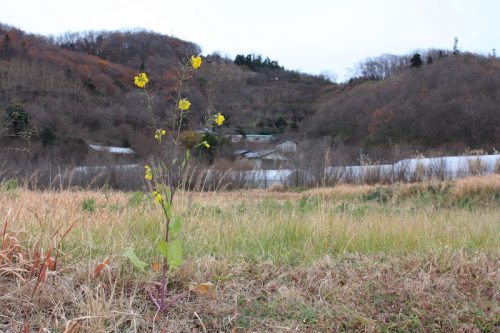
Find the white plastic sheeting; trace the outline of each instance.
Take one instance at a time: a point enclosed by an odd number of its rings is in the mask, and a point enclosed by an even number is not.
[[[435,178],[444,180],[474,175],[484,175],[491,174],[500,168],[500,155],[484,155],[480,156],[457,156],[433,158],[405,159],[393,164],[335,167],[327,167],[322,175],[314,175],[306,170],[294,170],[290,169],[274,170],[228,171],[222,174],[217,174],[220,179],[230,182],[238,183],[239,186],[246,187],[268,188],[278,186],[299,186],[329,183],[330,181],[349,182],[385,181],[389,182],[396,181],[414,181],[427,180]],[[207,173],[207,180],[213,179],[216,172],[210,169]]]
[[[94,145],[90,144],[89,147],[94,150],[100,152],[116,154],[127,154],[125,155],[132,154],[136,154],[134,153],[136,152],[129,148],[118,147],[110,146],[106,146]]]
[[[248,171],[230,170],[222,173],[219,171],[209,169],[206,174],[206,180],[210,182],[219,181],[222,183],[233,183],[236,187],[268,188],[278,186],[283,186],[293,184],[293,178],[296,171],[291,169],[273,170],[252,170]]]
[[[500,165],[500,155],[483,155],[479,156],[459,156],[432,158],[412,159],[405,159],[394,164],[394,168],[395,172],[402,172],[407,169],[410,173],[417,173],[423,170],[428,172],[426,173],[434,173],[439,172],[446,178],[452,178],[463,177],[472,174],[489,174],[494,173],[497,163]]]
[[[124,171],[128,171],[138,169],[144,167],[137,164],[128,164],[126,165],[104,166],[89,166],[75,167],[72,172],[76,173],[77,174],[96,174],[104,172],[113,171],[118,171],[116,172]]]
[[[463,177],[470,175],[482,175],[495,173],[496,168],[500,168],[500,155],[483,155],[479,156],[455,156],[432,158],[406,159],[400,161],[392,165],[378,165],[335,167],[330,167],[326,169],[325,173],[327,177],[335,177],[342,181],[355,181],[362,182],[371,177],[373,178],[378,177],[383,179],[395,181],[400,180],[424,180],[433,178],[448,179]]]
[[[450,179],[474,175],[485,175],[494,173],[500,169],[500,155],[484,155],[480,156],[457,156],[433,158],[405,159],[393,164],[359,166],[327,167],[322,175],[314,175],[306,170],[283,169],[279,170],[258,170],[242,171],[234,170],[222,171],[209,169],[204,176],[206,182],[212,182],[216,187],[218,183],[230,183],[237,187],[266,188],[281,186],[298,186],[324,184],[332,181],[346,182],[389,181],[415,181],[435,178],[440,179]],[[142,165],[134,164],[109,167],[107,166],[80,167],[73,169],[75,173],[95,174],[111,170],[121,172],[143,169]]]

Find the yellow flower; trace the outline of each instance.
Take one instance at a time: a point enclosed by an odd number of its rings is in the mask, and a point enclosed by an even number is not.
[[[190,60],[191,64],[193,69],[197,69],[201,66],[202,60],[201,56],[196,56],[196,57],[193,55]]]
[[[225,118],[221,113],[217,113],[217,115],[215,115],[215,123],[219,126],[220,126],[224,123],[225,119]]]
[[[155,139],[159,140],[160,142],[162,137],[163,136],[166,134],[166,130],[161,129],[157,129],[155,133]]]
[[[134,77],[134,83],[137,87],[142,88],[144,88],[149,81],[148,77],[147,77],[146,73],[140,73],[139,75]]]
[[[162,195],[159,192],[155,191],[153,193],[154,199],[156,203],[159,203],[163,201]]]
[[[202,143],[208,150],[210,147],[210,143],[209,145],[207,141],[203,141]]]
[[[152,180],[153,176],[152,178],[152,173],[151,168],[147,165],[145,165],[145,179],[148,180]]]
[[[184,99],[179,100],[178,104],[178,108],[183,111],[184,111],[188,110],[191,104],[188,99],[182,98]]]

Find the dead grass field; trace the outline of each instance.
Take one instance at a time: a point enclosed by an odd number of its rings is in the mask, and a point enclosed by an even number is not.
[[[341,186],[293,192],[256,190],[212,193],[184,192],[177,197],[177,214],[183,218],[182,240],[186,251],[185,264],[175,272],[170,289],[180,292],[187,290],[193,282],[211,282],[217,286],[215,299],[194,294],[189,295],[167,314],[157,314],[145,291],[145,286],[158,280],[157,273],[136,273],[121,254],[126,246],[132,246],[145,262],[157,261],[154,245],[160,232],[160,213],[148,198],[139,193],[70,190],[35,192],[20,188],[0,191],[0,219],[5,220],[8,235],[17,242],[17,255],[7,261],[5,252],[0,252],[0,332],[255,332],[494,332],[500,329],[499,292],[500,176],[476,177],[445,183],[398,184],[387,186]],[[36,274],[30,278],[27,273],[34,258],[29,256],[39,240],[42,249],[48,249],[57,230],[61,233],[74,223],[74,227],[62,242],[56,271],[47,271],[46,281],[37,286]],[[96,277],[92,276],[96,266],[110,256],[109,265]]]

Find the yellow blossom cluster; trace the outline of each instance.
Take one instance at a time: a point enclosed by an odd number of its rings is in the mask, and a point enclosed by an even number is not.
[[[145,165],[145,179],[147,180],[151,180],[153,179],[152,172],[152,171],[150,167],[151,166]]]
[[[154,192],[153,190],[153,196],[156,203],[161,203],[163,201],[163,197],[162,196],[159,192],[155,190]]]
[[[162,136],[166,135],[166,130],[162,129],[157,129],[155,133],[155,139],[159,141],[161,141]]]
[[[201,66],[202,60],[201,56],[191,56],[190,62],[193,69],[197,69]]]
[[[178,104],[178,108],[183,111],[184,111],[188,110],[191,104],[189,100],[185,98],[183,98],[179,100]]]
[[[145,87],[149,81],[148,77],[147,76],[145,72],[141,73],[137,76],[134,77],[134,83],[137,87],[141,88],[145,88]]]
[[[220,126],[224,123],[225,119],[225,118],[220,112],[218,113],[214,116],[214,120],[217,125]]]

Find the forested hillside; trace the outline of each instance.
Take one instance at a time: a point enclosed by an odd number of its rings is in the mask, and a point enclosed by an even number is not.
[[[4,124],[8,122],[7,109],[20,106],[29,116],[29,128],[33,128],[36,133],[31,139],[33,151],[62,150],[61,156],[69,161],[84,153],[85,143],[97,143],[107,145],[130,146],[142,156],[150,154],[150,118],[145,109],[142,95],[132,84],[134,75],[141,71],[147,72],[150,77],[155,112],[159,117],[171,104],[171,97],[175,88],[179,64],[190,56],[201,52],[197,45],[174,38],[145,31],[131,32],[101,32],[69,33],[54,39],[32,35],[10,27],[2,26],[0,32],[0,103]],[[204,66],[190,81],[190,87],[186,94],[193,106],[188,117],[191,127],[198,130],[206,111],[225,113],[227,121],[223,132],[278,133],[300,130],[300,123],[315,111],[315,104],[319,99],[321,92],[335,87],[323,78],[287,71],[280,67],[258,66],[252,69],[216,55],[205,56]],[[11,141],[3,139],[3,146]],[[9,134],[14,134],[11,128]]]
[[[380,66],[370,69],[364,68],[366,82],[350,88],[348,87],[329,97],[327,101],[321,104],[309,123],[308,132],[336,137],[347,143],[369,145],[415,144],[425,147],[435,146],[452,143],[461,143],[470,147],[492,146],[500,144],[500,63],[498,59],[484,57],[472,54],[441,54],[434,52],[434,57],[428,54],[426,63],[421,62],[397,65],[395,69],[381,71],[382,68],[388,69],[392,66]],[[371,60],[372,65],[378,61]],[[384,62],[382,57],[379,64]]]
[[[489,149],[500,146],[500,62],[497,58],[443,50],[427,50],[416,54],[401,56],[387,55],[368,60],[358,66],[356,74],[348,83],[336,84],[324,78],[286,70],[275,60],[248,55],[238,55],[234,60],[221,57],[215,54],[204,56],[204,65],[190,80],[190,88],[185,94],[193,104],[187,120],[191,128],[199,130],[206,112],[222,112],[227,120],[220,133],[247,133],[270,134],[298,139],[322,139],[322,142],[364,147],[404,145],[412,145],[424,149],[450,143],[477,148]],[[154,111],[159,117],[171,105],[179,64],[191,55],[203,52],[199,46],[176,38],[146,31],[68,33],[54,38],[29,34],[11,27],[0,25],[0,146],[4,152],[8,148],[20,148],[28,142],[20,139],[29,137],[31,159],[49,158],[64,164],[80,164],[85,157],[88,143],[132,147],[143,159],[153,153],[150,116],[146,112],[143,95],[132,85],[133,77],[144,70],[150,77]],[[13,114],[22,115],[14,119]]]

